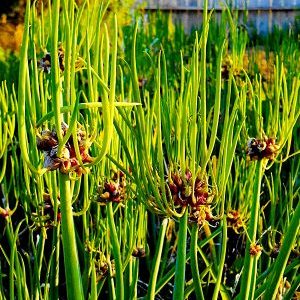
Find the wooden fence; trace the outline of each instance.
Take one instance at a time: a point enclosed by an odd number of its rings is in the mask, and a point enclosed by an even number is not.
[[[296,17],[300,15],[300,0],[227,0],[226,4],[235,9],[240,10],[248,9],[248,21],[246,25],[251,26],[260,34],[265,34],[271,31],[276,26],[280,28],[289,28],[294,22]],[[182,22],[187,32],[193,27],[198,27],[201,23],[203,6],[204,0],[137,0],[136,4],[143,4],[144,9],[151,11],[159,9],[165,11],[172,11],[174,22]],[[224,1],[213,0],[209,0],[209,9],[213,8],[216,10],[216,14],[219,15],[221,10],[225,7]]]
[[[237,9],[243,9],[247,8],[249,10],[292,10],[300,8],[300,0],[229,0],[225,1],[213,0],[209,0],[209,8],[222,9],[225,2],[230,6]],[[204,0],[137,0],[138,3],[145,3],[147,9],[157,9],[158,7],[163,10],[165,9],[178,10],[202,10],[203,6]]]

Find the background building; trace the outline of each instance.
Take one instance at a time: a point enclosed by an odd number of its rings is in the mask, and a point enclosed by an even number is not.
[[[259,34],[264,34],[272,30],[274,26],[282,28],[287,28],[292,25],[300,14],[300,0],[231,0],[226,1],[227,5],[242,12],[246,9],[248,10],[247,19],[247,25],[254,27]],[[203,4],[205,0],[137,0],[137,3],[145,5],[145,9],[150,11],[159,9],[165,11],[172,11],[174,20],[182,22],[188,32],[192,27],[201,25]],[[215,8],[217,15],[219,15],[221,10],[225,7],[225,1],[209,0],[209,9]]]

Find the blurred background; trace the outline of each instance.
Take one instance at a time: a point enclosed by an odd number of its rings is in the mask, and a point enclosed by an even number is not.
[[[225,6],[225,1],[228,6],[241,12],[240,13],[241,21],[247,19],[245,25],[252,28],[256,33],[265,35],[271,31],[274,27],[281,28],[286,28],[291,27],[299,15],[300,4],[300,0],[231,0],[227,1],[211,0],[209,2],[209,9],[215,8],[217,17],[220,17],[221,11]],[[158,9],[165,11],[172,11],[174,20],[182,23],[187,31],[189,31],[194,27],[199,27],[202,21],[202,12],[204,0],[150,0],[146,1],[142,0],[137,0],[136,2],[144,5],[146,10],[153,11]],[[245,16],[246,9],[247,11]]]
[[[279,29],[300,28],[300,0],[227,0],[226,4],[230,7],[238,11],[240,22],[246,27],[249,34],[265,35],[269,33],[275,28]],[[153,12],[160,10],[166,13],[172,13],[173,21],[183,25],[187,33],[201,25],[202,19],[203,0],[128,0],[122,1],[112,0],[110,6],[110,12],[118,12],[118,17],[122,23],[130,22],[133,16],[133,8],[143,12],[146,16]],[[14,52],[18,50],[22,36],[24,11],[25,11],[26,0],[2,0],[0,8],[0,47],[3,49],[8,49]],[[209,0],[209,9],[216,9],[215,17],[220,19],[221,11],[225,6],[225,1],[213,0]],[[40,8],[44,2],[46,7],[48,1],[39,0],[37,2]]]

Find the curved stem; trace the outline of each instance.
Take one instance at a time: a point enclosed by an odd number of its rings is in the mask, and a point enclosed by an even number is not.
[[[117,18],[115,14],[113,21],[113,33],[112,46],[111,65],[110,88],[109,99],[105,97],[103,99],[103,111],[104,133],[104,137],[102,145],[100,152],[92,164],[96,164],[101,161],[108,152],[110,144],[112,139],[114,126],[113,125],[114,115],[114,111],[115,107],[114,104],[116,84],[117,62],[117,49],[118,35]]]
[[[29,157],[26,123],[25,101],[27,100],[26,95],[27,86],[26,88],[27,79],[26,78],[28,70],[28,53],[27,55],[28,49],[29,31],[30,23],[29,25],[30,7],[30,1],[27,1],[23,35],[21,51],[20,56],[19,81],[18,92],[18,130],[19,144],[23,160],[25,161],[29,168],[33,173],[39,173],[39,170],[35,168],[31,161]]]

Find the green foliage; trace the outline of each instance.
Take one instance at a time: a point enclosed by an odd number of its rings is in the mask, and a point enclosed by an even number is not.
[[[291,33],[275,35],[273,46],[256,44],[237,23],[237,17],[227,10],[218,24],[212,13],[204,12],[202,28],[187,35],[182,26],[173,24],[171,15],[160,13],[145,16],[137,13],[137,22],[126,23],[121,11],[118,18],[112,13],[121,9],[119,2],[83,1],[77,5],[73,0],[56,0],[38,15],[36,7],[28,2],[19,66],[19,78],[17,88],[13,85],[15,73],[9,59],[5,63],[5,79],[0,88],[0,195],[0,271],[0,298],[23,299],[100,299],[108,297],[112,299],[182,299],[231,298],[248,299],[292,297],[299,285],[299,159],[299,94],[300,80],[299,65],[294,63],[300,54],[297,38]]]

